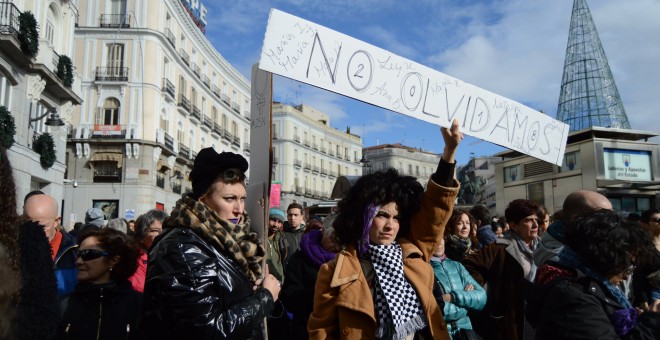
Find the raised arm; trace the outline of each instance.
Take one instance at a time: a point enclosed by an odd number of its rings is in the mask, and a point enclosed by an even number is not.
[[[419,211],[412,217],[410,232],[406,238],[422,251],[425,261],[429,260],[430,256],[435,250],[444,232],[445,226],[451,216],[455,201],[459,188],[458,181],[454,180],[455,156],[458,145],[463,138],[458,121],[454,120],[450,129],[440,128],[445,144],[444,151],[436,171],[431,177],[427,185],[427,189],[423,196]]]

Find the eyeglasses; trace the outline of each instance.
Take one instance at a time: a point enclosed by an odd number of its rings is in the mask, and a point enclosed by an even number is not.
[[[80,258],[84,261],[88,261],[96,259],[103,256],[107,256],[112,255],[108,252],[96,249],[87,249],[79,251],[78,256]]]
[[[650,218],[649,221],[650,222],[660,223],[660,218]]]

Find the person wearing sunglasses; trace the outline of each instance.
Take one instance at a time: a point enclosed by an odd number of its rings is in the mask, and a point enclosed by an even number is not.
[[[80,246],[76,263],[78,271],[78,282],[73,293],[64,296],[60,301],[61,319],[55,339],[133,339],[137,337],[137,327],[142,301],[142,294],[133,290],[128,278],[136,271],[139,252],[134,242],[123,232],[110,228],[92,229],[87,230],[80,235],[78,242]]]
[[[147,277],[145,282],[143,312],[141,328],[143,337],[147,339],[246,339],[258,337],[262,331],[264,318],[272,312],[280,290],[280,282],[265,269],[261,269],[265,251],[258,236],[251,228],[249,215],[244,211],[246,198],[245,173],[248,168],[248,162],[243,156],[229,152],[218,153],[212,148],[201,149],[196,157],[189,177],[192,183],[192,192],[183,195],[163,224],[163,231],[153,243],[149,253]]]
[[[654,304],[644,311],[634,308],[620,288],[620,284],[634,271],[637,265],[646,265],[651,259],[655,250],[646,232],[639,224],[626,221],[619,213],[603,209],[580,216],[566,230],[566,246],[558,253],[558,261],[549,261],[538,269],[535,283],[527,293],[527,319],[536,329],[536,339],[657,339],[660,331],[660,302]]]

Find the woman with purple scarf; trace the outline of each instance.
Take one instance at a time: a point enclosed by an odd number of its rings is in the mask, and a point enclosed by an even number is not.
[[[339,249],[334,239],[334,230],[332,226],[334,215],[329,215],[322,224],[319,220],[314,220],[307,225],[307,231],[301,236],[300,249],[292,255],[286,269],[286,278],[280,296],[288,312],[293,316],[290,330],[289,339],[308,339],[307,322],[313,308],[314,296],[314,289],[319,268],[326,262],[333,260]]]

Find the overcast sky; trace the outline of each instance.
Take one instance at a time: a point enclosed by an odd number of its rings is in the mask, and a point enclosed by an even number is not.
[[[250,80],[250,68],[259,58],[270,9],[275,8],[351,36],[490,91],[517,101],[555,117],[556,113],[573,0],[429,0],[425,1],[373,0],[284,0],[276,1],[254,0],[215,1],[204,0],[207,9],[207,38],[229,62]],[[660,96],[660,0],[590,0],[589,6],[618,88],[633,129],[660,132],[660,104],[653,102]],[[443,146],[438,127],[395,113],[280,77],[275,77],[275,101],[308,104],[330,115],[332,127],[344,130],[350,125],[352,132],[363,136],[365,146],[387,143],[399,143],[440,153]],[[468,138],[461,145],[458,160],[459,164],[466,164],[472,152],[479,157],[505,150],[494,144]]]

